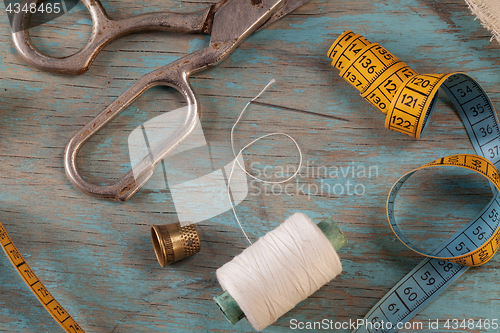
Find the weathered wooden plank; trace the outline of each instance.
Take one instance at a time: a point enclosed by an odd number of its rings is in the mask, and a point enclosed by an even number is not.
[[[240,110],[272,77],[278,81],[258,101],[318,113],[314,115],[255,105],[250,106],[236,132],[237,148],[263,134],[278,131],[294,135],[303,150],[306,169],[289,188],[290,196],[283,189],[249,182],[250,195],[236,208],[248,233],[254,239],[271,230],[295,211],[303,211],[319,222],[323,216],[334,216],[351,243],[342,249],[344,273],[267,329],[272,332],[289,331],[290,320],[317,321],[327,318],[338,322],[358,319],[421,259],[397,241],[386,224],[385,201],[389,189],[400,175],[432,159],[453,153],[474,153],[459,117],[445,97],[441,97],[427,133],[420,142],[383,128],[385,117],[360,98],[357,92],[342,80],[326,58],[326,51],[338,35],[348,28],[382,44],[421,73],[464,71],[477,78],[497,106],[500,96],[498,77],[498,42],[490,42],[487,31],[470,15],[464,2],[458,0],[338,1],[313,0],[300,9],[252,36],[221,65],[196,75],[190,80],[202,103],[202,124],[208,143],[228,142],[229,132]],[[142,75],[208,44],[209,36],[150,33],[125,36],[104,48],[87,74],[74,76],[46,73],[32,68],[19,58],[11,42],[7,16],[1,15],[0,80],[0,218],[30,265],[50,290],[88,332],[248,331],[252,328],[244,321],[232,327],[210,299],[221,292],[214,271],[248,246],[230,211],[201,223],[202,252],[191,258],[162,270],[156,262],[149,237],[150,225],[177,221],[170,192],[143,190],[126,203],[115,203],[81,194],[66,178],[62,162],[64,148],[70,137]],[[155,88],[146,93],[86,145],[79,156],[82,173],[95,183],[111,183],[130,168],[127,139],[131,130],[161,113],[186,105],[180,95],[167,88]],[[433,224],[424,221],[437,219],[440,227],[466,221],[485,203],[486,184],[461,174],[437,177],[425,174],[413,180],[421,197],[406,192],[406,204],[398,208],[404,221],[412,221],[431,233]],[[479,318],[495,319],[500,309],[497,277],[499,262],[495,256],[486,266],[471,270],[416,317],[415,321]],[[56,332],[61,331],[16,275],[6,258],[0,256],[0,332]],[[68,55],[84,45],[91,30],[89,16],[81,5],[54,21],[31,30],[36,45],[53,55]],[[293,165],[297,160],[294,146],[283,138],[260,141],[245,154],[247,166],[263,172],[267,166]],[[103,1],[104,7],[114,19],[161,8],[186,12],[204,7],[207,1],[130,1]],[[340,194],[340,188],[349,182],[365,186],[363,195]],[[443,198],[438,179],[456,191]],[[359,177],[358,171],[372,167],[372,176]],[[350,119],[347,123],[321,115],[333,115]],[[217,157],[221,164],[229,162],[229,154]],[[356,166],[356,175],[341,172]],[[322,183],[324,192],[316,193]]]

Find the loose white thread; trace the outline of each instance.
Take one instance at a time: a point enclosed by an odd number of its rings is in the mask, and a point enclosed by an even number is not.
[[[217,278],[222,288],[227,291],[234,298],[254,329],[261,330],[275,322],[278,318],[290,310],[297,304],[308,297],[318,289],[341,273],[342,267],[340,260],[334,248],[319,228],[304,213],[295,213],[277,228],[267,234],[230,261],[216,271]]]
[[[292,179],[299,173],[302,163],[303,158],[301,149],[295,139],[291,136],[285,133],[277,132],[264,135],[252,141],[246,145],[241,149],[236,156],[234,145],[234,130],[236,126],[239,122],[243,114],[252,101],[254,101],[272,84],[277,81],[273,78],[264,88],[259,94],[246,104],[233,126],[231,130],[230,139],[231,146],[235,159],[232,165],[231,171],[228,180],[227,191],[229,202],[233,211],[235,217],[244,235],[249,243],[252,244],[241,223],[238,217],[233,203],[230,194],[230,184],[236,162],[244,173],[253,179],[254,179],[264,183],[271,184],[280,184],[288,181]],[[254,176],[249,173],[245,168],[237,159],[242,155],[243,151],[252,145],[256,142],[267,137],[274,136],[278,135],[285,136],[291,140],[295,145],[298,151],[299,155],[299,164],[297,169],[293,175],[284,180],[278,181],[267,181]]]

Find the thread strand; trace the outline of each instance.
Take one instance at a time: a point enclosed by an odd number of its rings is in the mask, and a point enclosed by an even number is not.
[[[277,132],[266,134],[261,136],[247,144],[236,154],[234,146],[234,132],[235,128],[240,121],[244,113],[250,104],[262,95],[267,89],[271,85],[277,81],[273,78],[263,89],[258,95],[248,102],[240,113],[230,132],[230,141],[234,159],[228,179],[227,190],[228,199],[232,209],[233,213],[238,224],[249,244],[252,244],[239,219],[230,194],[230,184],[236,163],[244,173],[253,179],[266,184],[279,184],[284,183],[294,178],[300,171],[302,165],[303,157],[300,147],[295,139],[291,136],[285,133]],[[265,138],[269,137],[271,136],[285,136],[293,142],[297,149],[299,156],[299,161],[298,166],[294,174],[284,180],[278,181],[267,181],[250,174],[238,160],[242,155],[243,151],[258,141]]]

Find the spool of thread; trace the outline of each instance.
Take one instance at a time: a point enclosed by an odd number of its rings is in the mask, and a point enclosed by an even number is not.
[[[167,265],[191,256],[200,251],[200,239],[195,225],[190,225],[181,227],[180,222],[162,225],[153,225],[151,228],[151,236],[153,245],[157,259],[161,267],[165,267]]]
[[[267,234],[237,256],[217,270],[216,276],[225,293],[213,298],[228,320],[233,324],[246,317],[254,329],[259,331],[272,324],[280,317],[338,275],[343,270],[336,250],[347,244],[347,240],[334,221],[329,218],[323,220],[317,225],[303,213],[295,213],[277,228]]]

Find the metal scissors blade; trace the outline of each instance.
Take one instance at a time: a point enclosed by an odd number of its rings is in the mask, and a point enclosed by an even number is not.
[[[273,13],[271,17],[264,22],[258,29],[259,30],[263,29],[277,20],[285,16],[296,9],[300,7],[311,0],[284,0],[281,4],[279,8]],[[217,12],[226,4],[228,0],[221,0],[221,1],[213,5],[211,12],[207,17],[205,25],[204,33],[208,34],[212,34],[213,23],[214,17]],[[252,3],[255,6],[263,6],[264,0],[253,0]]]
[[[275,21],[279,19],[305,4],[306,3],[310,1],[311,0],[286,0],[282,7],[275,12],[258,30],[264,29],[266,27],[271,24]]]
[[[233,43],[238,43],[239,40],[243,40],[260,27],[286,0],[231,0],[223,5],[214,15],[213,24],[211,35],[210,45]]]

